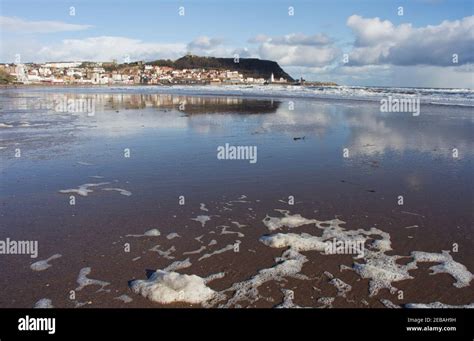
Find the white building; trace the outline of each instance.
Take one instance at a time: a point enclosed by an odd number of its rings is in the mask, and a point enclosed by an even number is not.
[[[72,68],[80,66],[83,63],[81,62],[60,62],[58,63],[47,63],[43,65],[44,67],[53,68]]]
[[[14,76],[16,76],[17,80],[24,83],[29,83],[26,68],[23,64],[18,64],[15,68],[15,72]]]
[[[50,69],[51,68],[41,67],[38,70],[40,75],[44,77],[52,76],[51,75],[52,73]]]
[[[112,76],[112,80],[115,81],[121,82],[123,80],[123,76],[120,74],[113,74]]]
[[[96,72],[92,74],[91,80],[93,84],[99,84],[100,82],[100,74]]]

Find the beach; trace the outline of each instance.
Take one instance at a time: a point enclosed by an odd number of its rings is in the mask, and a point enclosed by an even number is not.
[[[33,307],[38,304],[63,308],[248,307],[391,308],[418,304],[473,305],[472,278],[474,270],[473,243],[473,141],[472,90],[467,97],[448,91],[422,91],[419,116],[404,112],[380,112],[380,100],[391,91],[346,91],[307,89],[269,87],[270,91],[233,87],[181,87],[49,88],[0,89],[0,240],[38,241],[38,257],[11,254],[0,257],[1,308]],[[327,254],[321,244],[335,240],[362,241],[364,254]],[[219,146],[255,147],[255,160],[217,157]]]

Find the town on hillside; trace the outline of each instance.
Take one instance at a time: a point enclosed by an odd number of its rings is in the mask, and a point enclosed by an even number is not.
[[[24,84],[38,84],[59,85],[64,84],[87,85],[125,85],[148,84],[164,85],[169,84],[254,84],[287,83],[285,78],[275,79],[273,72],[268,79],[260,78],[246,77],[238,71],[201,68],[185,69],[179,69],[168,66],[158,66],[139,62],[124,64],[118,64],[114,62],[50,62],[40,64],[34,63],[0,64],[0,72],[5,83]]]

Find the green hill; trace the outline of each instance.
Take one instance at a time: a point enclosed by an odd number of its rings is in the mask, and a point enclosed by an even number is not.
[[[193,69],[197,68],[238,71],[246,77],[262,78],[266,79],[270,78],[271,74],[274,74],[275,79],[283,78],[290,82],[295,80],[288,74],[274,61],[262,60],[255,58],[240,58],[238,63],[235,63],[233,58],[199,57],[201,56],[187,55],[174,61],[168,60],[158,60],[146,63],[150,65],[175,67],[177,69]]]

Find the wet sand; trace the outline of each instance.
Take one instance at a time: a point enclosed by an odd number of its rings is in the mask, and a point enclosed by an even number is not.
[[[405,113],[380,113],[378,102],[294,99],[295,109],[290,111],[287,99],[169,95],[107,94],[104,90],[93,95],[96,100],[96,115],[51,112],[48,107],[62,91],[2,90],[0,122],[12,127],[1,128],[0,239],[38,240],[40,256],[33,260],[27,255],[1,255],[0,307],[33,307],[38,300],[48,297],[55,307],[198,307],[202,305],[181,302],[166,304],[156,303],[130,290],[130,281],[147,278],[152,272],[188,258],[192,265],[175,272],[205,277],[224,271],[225,277],[209,281],[208,286],[216,292],[221,292],[258,274],[260,270],[274,268],[285,249],[269,247],[258,240],[263,236],[281,233],[320,235],[322,231],[312,224],[270,231],[263,221],[267,215],[282,218],[282,210],[320,221],[343,220],[345,230],[376,228],[389,234],[392,248],[386,255],[410,256],[411,251],[440,252],[458,246],[458,252],[451,252],[454,261],[465,266],[471,274],[474,270],[472,155],[473,112],[469,107],[424,105],[418,118]],[[391,294],[387,288],[370,297],[368,279],[351,270],[341,270],[341,264],[351,268],[356,261],[352,255],[327,255],[314,251],[300,251],[307,259],[297,277],[290,276],[266,281],[258,287],[258,299],[241,301],[232,306],[273,307],[283,303],[285,288],[293,291],[293,304],[304,307],[384,307],[384,298],[396,304],[440,302],[453,305],[466,305],[474,302],[473,286],[455,287],[453,276],[446,273],[430,274],[434,262],[421,262],[409,274],[414,278],[392,282],[397,291]],[[216,147],[225,144],[258,146],[258,162],[252,165],[246,160],[217,160]],[[69,205],[69,194],[59,192],[85,184],[109,182],[93,188],[87,196],[76,195],[76,206]],[[99,293],[100,285],[91,285],[77,291],[80,270],[91,267],[89,278],[108,282]],[[44,271],[33,271],[29,265],[55,254],[62,254]],[[352,287],[343,297],[331,283],[332,275]],[[202,256],[222,249],[240,240],[238,253],[230,250],[199,260]],[[156,228],[160,236],[134,236]],[[211,217],[204,225],[192,219],[202,215]],[[210,306],[223,305],[233,296],[230,290],[224,299]],[[119,188],[131,192],[130,196],[102,188]],[[123,158],[123,148],[130,148],[131,158]],[[350,158],[342,158],[342,148],[349,148]],[[125,294],[133,301],[126,303],[117,298]],[[452,158],[452,148],[459,148],[459,158]],[[404,195],[404,206],[397,205],[398,195]],[[15,148],[21,148],[22,157],[14,158]],[[288,196],[295,196],[295,205],[287,204]],[[408,257],[396,261],[404,265],[412,260]],[[66,94],[72,98],[81,97],[80,92]],[[178,198],[185,195],[185,205],[179,205]],[[221,234],[223,226],[235,233]],[[169,233],[177,233],[180,237],[168,239]],[[71,290],[75,290],[75,300],[69,297]],[[187,254],[204,247],[200,253]],[[162,253],[149,250],[156,246]],[[123,250],[128,242],[130,251]]]

